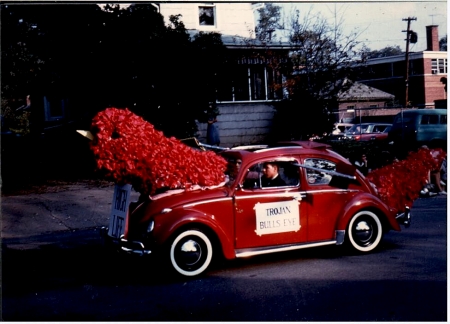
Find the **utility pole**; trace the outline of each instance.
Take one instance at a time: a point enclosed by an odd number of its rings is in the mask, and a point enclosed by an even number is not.
[[[406,44],[406,48],[405,59],[406,63],[405,82],[405,108],[407,107],[409,99],[408,97],[409,89],[409,47],[411,31],[410,30],[410,25],[412,20],[416,21],[418,19],[415,17],[409,17],[407,18],[403,18],[402,21],[407,21],[407,31],[403,30],[402,32],[406,32],[407,33]]]

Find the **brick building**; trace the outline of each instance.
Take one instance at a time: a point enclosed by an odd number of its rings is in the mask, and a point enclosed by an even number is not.
[[[419,52],[409,52],[409,68],[408,99],[410,107],[425,108],[446,108],[446,104],[447,94],[443,82],[447,77],[447,52],[439,51],[439,46],[438,25],[426,26],[427,46],[426,50]],[[404,54],[381,58],[371,59],[367,62],[367,68],[363,74],[359,81],[367,85],[395,95],[395,101],[400,105],[405,105],[406,91],[405,79],[406,73],[406,59]]]
[[[271,128],[274,114],[274,102],[283,98],[285,94],[281,88],[275,91],[270,86],[275,77],[278,84],[284,81],[284,75],[275,75],[267,61],[255,54],[259,50],[263,53],[268,47],[258,47],[255,38],[255,11],[265,4],[237,2],[229,3],[219,2],[215,3],[165,2],[156,5],[168,24],[169,16],[181,14],[181,20],[191,35],[200,32],[216,32],[222,34],[222,41],[231,52],[230,60],[231,64],[226,74],[222,75],[217,83],[216,102],[221,114],[218,118],[218,125],[222,146],[232,146],[264,142]],[[381,119],[385,116],[394,116],[400,109],[390,109],[405,101],[405,55],[371,59],[364,68],[363,76],[348,93],[342,95],[336,107],[337,113],[337,120],[354,118],[356,114]],[[427,26],[428,45],[426,51],[410,53],[409,99],[414,107],[435,107],[436,100],[446,99],[446,93],[440,78],[447,76],[447,53],[439,51],[438,26]],[[289,58],[289,44],[277,43],[269,46],[270,50],[281,57]],[[200,141],[206,142],[206,124],[198,123]],[[346,110],[353,110],[354,114],[346,114]]]

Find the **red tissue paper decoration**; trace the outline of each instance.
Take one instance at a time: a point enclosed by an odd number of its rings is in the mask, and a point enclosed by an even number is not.
[[[95,156],[98,169],[106,171],[106,177],[119,184],[130,183],[139,193],[152,194],[161,188],[178,189],[188,188],[193,185],[208,186],[218,185],[224,181],[224,175],[227,161],[212,151],[202,151],[189,147],[173,137],[167,138],[151,124],[127,109],[108,108],[98,113],[93,119],[91,131],[95,138],[91,143],[91,148]]]
[[[442,162],[447,154],[441,149],[435,149],[431,150],[427,148],[421,148],[416,152],[410,152],[406,159],[402,160],[372,171],[365,177],[376,186],[381,200],[386,203],[389,207],[397,209],[399,211],[403,211],[406,206],[411,207],[415,199],[419,197],[420,191],[428,181],[430,171],[439,170]]]

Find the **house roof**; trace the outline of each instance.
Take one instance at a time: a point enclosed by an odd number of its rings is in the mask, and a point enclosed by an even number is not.
[[[288,42],[274,41],[267,43],[262,42],[256,38],[244,37],[237,35],[221,34],[221,38],[223,43],[227,48],[240,49],[288,49],[288,50],[292,48],[292,45]],[[200,32],[197,30],[188,30],[189,35],[192,37]]]
[[[351,87],[347,90],[343,92],[338,95],[340,101],[349,100],[388,100],[393,99],[396,97],[389,93],[380,90],[373,87],[371,87],[359,82],[354,82]]]
[[[222,40],[225,46],[232,48],[247,48],[252,47],[252,48],[275,49],[291,49],[292,45],[288,42],[277,41],[273,41],[268,43],[261,42],[260,40],[253,38],[246,38],[238,36],[228,35],[222,35]]]

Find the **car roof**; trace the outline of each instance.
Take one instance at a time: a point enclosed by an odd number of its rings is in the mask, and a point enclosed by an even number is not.
[[[331,145],[324,143],[312,141],[283,141],[258,149],[238,150],[232,149],[221,152],[224,154],[235,158],[240,157],[247,160],[252,160],[266,157],[276,158],[277,156],[281,157],[285,155],[294,154],[300,154],[304,153],[309,154],[320,153],[324,153],[337,159],[343,161],[347,160],[337,153],[331,150]]]
[[[379,125],[388,126],[392,126],[392,124],[391,123],[375,122],[367,122],[363,123],[355,123],[354,126],[363,125]]]
[[[408,110],[404,110],[404,111],[397,114],[397,116],[400,116],[402,113],[408,115],[414,115],[433,114],[447,114],[447,109],[412,109]]]
[[[352,126],[355,124],[353,123],[334,123],[335,126]]]

